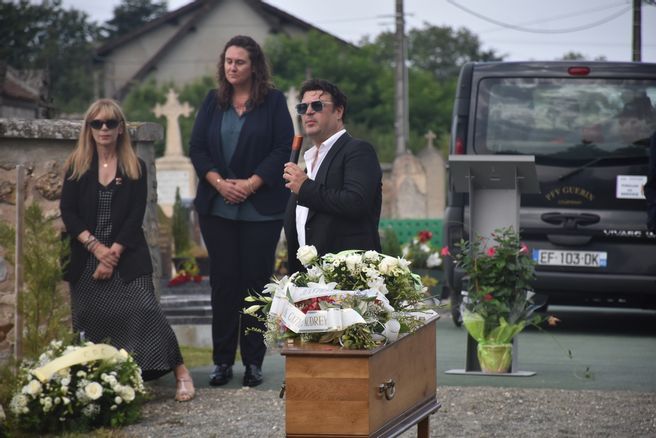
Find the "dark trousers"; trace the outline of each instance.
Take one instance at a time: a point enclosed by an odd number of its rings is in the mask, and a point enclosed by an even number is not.
[[[214,364],[234,364],[238,340],[243,364],[261,366],[266,350],[262,334],[257,332],[244,333],[249,328],[264,329],[264,324],[251,316],[242,314],[242,310],[248,306],[244,299],[250,291],[260,293],[271,278],[275,261],[275,251],[282,227],[282,220],[259,222],[236,221],[208,215],[200,215],[199,223],[210,259],[210,283],[212,290],[211,302],[213,314],[212,321],[213,357]]]

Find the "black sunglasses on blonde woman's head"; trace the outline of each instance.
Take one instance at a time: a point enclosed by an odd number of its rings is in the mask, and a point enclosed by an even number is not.
[[[330,104],[333,102],[316,100],[309,103],[300,103],[296,105],[296,110],[299,115],[303,115],[307,113],[308,107],[311,107],[314,112],[321,112],[326,104]]]
[[[98,130],[102,129],[103,125],[107,126],[108,129],[114,129],[119,126],[120,121],[116,119],[111,119],[105,120],[95,119],[89,122],[89,126],[93,129]]]

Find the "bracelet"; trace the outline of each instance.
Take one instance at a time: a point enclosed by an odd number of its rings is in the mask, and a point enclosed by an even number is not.
[[[85,248],[85,249],[89,250],[89,247],[94,243],[92,242],[97,242],[97,240],[95,236],[91,234],[89,234],[89,235],[85,241],[84,241],[83,245]]]
[[[253,187],[253,184],[250,178],[247,179],[247,180],[251,193],[251,194],[255,194],[255,191]]]
[[[87,250],[90,252],[94,252],[93,251],[98,244],[100,244],[101,243],[97,240],[95,240],[91,242],[89,246],[88,244]]]

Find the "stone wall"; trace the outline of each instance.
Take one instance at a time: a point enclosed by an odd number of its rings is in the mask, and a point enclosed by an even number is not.
[[[34,201],[40,205],[46,216],[56,219],[56,226],[63,228],[60,216],[59,206],[64,170],[64,162],[75,146],[82,125],[82,121],[56,120],[32,120],[0,119],[0,221],[11,223],[15,228],[16,214],[16,166],[20,164],[26,168],[26,174],[24,191],[26,208]],[[138,155],[147,163],[149,188],[148,203],[144,220],[144,228],[147,240],[151,249],[156,288],[162,271],[159,254],[156,200],[156,180],[154,142],[162,140],[163,130],[159,124],[149,123],[130,123],[128,128]],[[0,275],[5,269],[7,274],[0,276],[0,327],[13,322],[15,300],[13,267],[3,260],[4,249],[0,248],[0,268]],[[12,348],[14,333],[10,332],[8,337],[0,342],[0,356],[5,355]]]

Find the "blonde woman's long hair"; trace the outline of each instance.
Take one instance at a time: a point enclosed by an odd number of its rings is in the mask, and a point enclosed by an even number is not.
[[[93,137],[89,123],[99,114],[103,112],[120,121],[119,127],[123,126],[123,132],[118,136],[117,143],[117,162],[121,172],[130,179],[135,180],[141,176],[141,170],[137,156],[133,148],[126,124],[125,116],[118,103],[113,99],[100,99],[91,104],[85,115],[83,125],[78,139],[76,148],[66,161],[66,169],[71,171],[69,178],[71,180],[79,180],[90,168],[96,149],[96,143]]]

